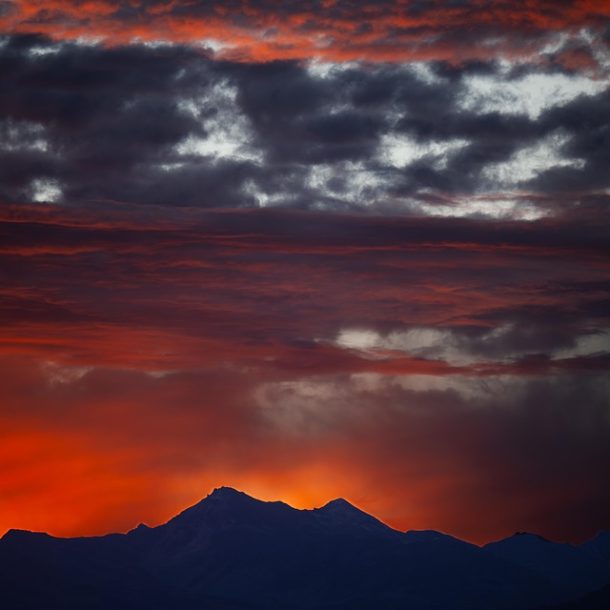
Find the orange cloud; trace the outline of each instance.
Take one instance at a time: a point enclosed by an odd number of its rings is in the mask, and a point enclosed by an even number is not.
[[[457,62],[472,59],[488,59],[490,54],[535,58],[547,35],[563,31],[577,31],[583,27],[598,27],[610,14],[610,5],[606,2],[574,0],[560,4],[535,0],[518,3],[472,1],[458,6],[451,6],[444,2],[433,2],[424,7],[415,2],[337,2],[324,4],[313,13],[304,5],[284,5],[272,2],[244,1],[230,7],[220,1],[201,5],[177,1],[169,3],[144,2],[131,5],[110,0],[102,0],[89,2],[18,0],[0,21],[3,31],[44,33],[58,39],[97,38],[111,44],[121,44],[134,40],[209,44],[221,57],[247,61],[316,58],[328,61],[368,60],[375,61],[433,60],[442,59]]]

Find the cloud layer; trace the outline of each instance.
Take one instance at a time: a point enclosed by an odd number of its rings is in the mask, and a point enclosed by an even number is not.
[[[572,66],[589,66],[597,62],[596,54],[578,40],[582,32],[604,32],[608,26],[610,11],[606,3],[593,0],[569,0],[558,3],[551,0],[532,0],[516,3],[499,0],[384,0],[372,3],[365,0],[321,0],[279,3],[273,0],[249,0],[192,2],[188,0],[147,0],[139,2],[104,0],[83,3],[72,0],[8,0],[0,5],[0,26],[4,31],[43,32],[60,39],[88,38],[116,45],[137,40],[196,44],[209,48],[223,57],[241,61],[318,58],[340,62],[352,60],[403,61],[418,59],[438,59],[459,62],[465,59],[486,59],[492,54],[531,58],[549,50],[562,55],[562,62]]]
[[[83,205],[98,202],[208,207],[284,207],[325,210],[528,219],[580,210],[606,210],[610,183],[608,176],[608,78],[584,71],[570,71],[559,65],[545,66],[480,62],[454,66],[439,62],[395,64],[237,63],[216,60],[191,47],[135,45],[113,48],[77,43],[55,43],[41,36],[6,37],[0,55],[5,86],[0,96],[0,197],[7,202],[51,202]]]
[[[604,525],[610,499],[606,491],[609,426],[607,372],[610,354],[608,334],[608,237],[604,226],[587,226],[587,240],[574,234],[573,223],[391,218],[278,210],[206,211],[110,207],[99,209],[5,206],[3,219],[2,360],[4,451],[12,457],[2,481],[5,527],[19,525],[70,533],[129,528],[138,519],[161,520],[222,479],[267,497],[281,496],[305,507],[338,495],[346,495],[399,527],[438,527],[479,541],[510,532],[515,524],[561,538],[585,537]],[[84,476],[97,491],[81,484]]]

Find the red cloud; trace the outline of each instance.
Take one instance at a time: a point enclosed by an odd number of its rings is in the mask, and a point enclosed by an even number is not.
[[[58,39],[99,38],[110,44],[120,44],[136,39],[144,41],[163,41],[210,44],[217,47],[221,56],[246,61],[315,58],[331,61],[361,60],[378,61],[400,61],[410,59],[443,59],[453,61],[488,57],[492,54],[535,57],[548,34],[602,26],[610,15],[610,4],[593,0],[575,0],[560,3],[536,0],[518,3],[473,0],[455,7],[440,1],[425,4],[397,0],[385,2],[328,2],[313,13],[306,3],[286,6],[281,3],[249,0],[236,3],[213,2],[202,4],[176,1],[169,3],[144,2],[132,5],[110,0],[102,0],[89,2],[18,0],[0,21],[3,31],[46,33]]]

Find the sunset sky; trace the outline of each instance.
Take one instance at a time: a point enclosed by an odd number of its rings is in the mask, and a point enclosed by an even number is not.
[[[398,529],[437,529],[480,543],[527,529],[558,540],[582,541],[610,523],[610,0],[228,0],[0,0],[0,535],[11,527],[61,535],[96,534],[161,523],[223,484],[263,498],[312,508],[340,495]]]

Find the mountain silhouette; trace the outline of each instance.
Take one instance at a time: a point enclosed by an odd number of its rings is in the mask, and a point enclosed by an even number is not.
[[[264,502],[224,486],[164,524],[153,528],[141,525],[127,533],[85,538],[62,539],[45,534],[11,530],[0,541],[0,597],[3,609],[94,610],[167,610],[391,610],[511,610],[539,608],[575,600],[610,583],[609,538],[602,536],[580,547],[554,543],[526,533],[480,547],[435,531],[398,532],[341,498],[313,510],[297,510],[282,502]]]
[[[546,578],[565,600],[576,596],[583,591],[592,590],[598,587],[604,580],[607,571],[605,563],[588,550],[568,544],[553,543],[539,536],[524,532],[520,532],[503,540],[485,545],[484,550],[498,557],[502,557],[512,563],[534,571]]]

